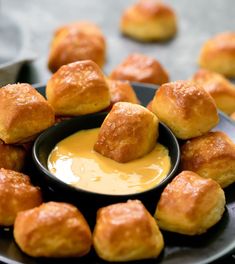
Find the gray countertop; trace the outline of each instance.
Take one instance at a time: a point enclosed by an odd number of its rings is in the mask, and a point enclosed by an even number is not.
[[[88,0],[84,1],[78,0],[39,0],[2,0],[1,5],[1,12],[14,16],[27,31],[30,37],[31,51],[36,54],[36,60],[32,63],[23,71],[19,77],[19,81],[27,81],[31,83],[46,82],[51,75],[47,68],[47,60],[50,42],[55,29],[62,24],[78,20],[89,20],[98,24],[101,28],[107,40],[107,60],[103,71],[107,74],[131,52],[141,52],[154,57],[160,61],[166,68],[170,75],[171,80],[185,79],[189,78],[198,69],[197,60],[200,49],[203,43],[209,38],[217,33],[230,30],[235,30],[235,20],[234,16],[235,6],[234,0],[169,0],[165,2],[170,4],[176,11],[178,19],[178,33],[174,39],[166,43],[154,43],[146,44],[140,43],[122,36],[119,31],[119,20],[123,10],[135,0],[120,0],[116,1],[106,0]]]
[[[164,43],[154,43],[146,44],[140,43],[122,36],[119,31],[119,20],[123,10],[136,0],[133,0],[69,0],[0,0],[0,10],[4,15],[8,15],[12,17],[22,26],[29,36],[30,42],[28,48],[31,53],[36,55],[36,59],[23,68],[18,77],[18,81],[22,81],[32,83],[46,83],[51,74],[47,68],[47,61],[50,44],[54,30],[59,26],[73,21],[82,20],[89,20],[98,24],[106,37],[107,43],[107,60],[103,71],[107,74],[130,53],[135,52],[141,52],[154,57],[160,61],[165,67],[168,70],[171,80],[188,79],[198,68],[197,61],[199,52],[202,45],[207,39],[220,32],[232,30],[235,31],[235,0],[166,0],[176,11],[178,19],[178,32],[175,38],[168,42]],[[234,259],[231,257],[223,262],[227,264],[235,263]]]

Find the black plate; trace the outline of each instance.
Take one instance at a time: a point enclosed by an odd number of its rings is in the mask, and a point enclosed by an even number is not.
[[[210,263],[232,253],[235,249],[235,198],[234,194],[235,184],[225,189],[227,204],[226,211],[221,221],[213,227],[205,234],[198,236],[191,237],[165,232],[163,233],[165,241],[165,249],[158,259],[133,262],[131,263],[146,264],[148,263],[155,264],[159,263],[164,264],[203,264]],[[0,229],[0,262],[11,264],[34,264],[38,263],[45,264],[59,263],[64,264],[70,263],[89,264],[99,264],[106,263],[97,257],[93,250],[92,252],[85,257],[77,259],[56,259],[34,258],[29,257],[20,251],[14,241],[12,235],[12,230],[8,230]],[[155,92],[156,87],[151,85],[133,84],[133,86],[142,104],[145,105],[151,100]],[[235,123],[224,114],[220,113],[220,124],[213,130],[221,130],[228,134],[235,143]],[[228,264],[235,262],[232,257],[222,262]],[[37,88],[43,95],[45,92],[45,87],[39,87]]]

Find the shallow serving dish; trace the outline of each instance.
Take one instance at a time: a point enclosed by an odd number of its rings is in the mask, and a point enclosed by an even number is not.
[[[183,263],[198,264],[204,264],[211,263],[215,264],[234,263],[234,259],[232,256],[235,250],[235,201],[234,190],[235,186],[234,184],[225,189],[227,207],[226,211],[220,222],[213,227],[206,233],[200,236],[191,237],[164,232],[165,245],[164,250],[159,258],[155,259],[134,262],[132,263],[145,264],[179,264]],[[6,230],[0,227],[0,262],[10,264],[55,264],[59,263],[64,264],[69,263],[73,264],[77,263],[84,264],[102,264],[107,263],[98,258],[93,250],[86,256],[82,258],[62,259],[33,258],[29,257],[21,252],[14,242],[12,234],[12,230]],[[151,85],[133,84],[133,86],[142,104],[145,105],[151,100],[157,87]],[[228,134],[235,143],[235,123],[225,115],[220,112],[220,123],[214,130],[221,130]],[[41,186],[46,199],[63,201],[66,197],[63,192],[55,192],[49,189],[46,183],[42,180],[42,184]],[[90,199],[83,202],[83,211],[89,218],[89,212],[94,212],[93,201]],[[28,174],[37,180],[40,179],[39,175],[34,168],[28,168]],[[45,94],[45,86],[37,87],[37,88],[40,93]],[[146,200],[146,203],[151,203],[151,200]],[[81,201],[76,201],[77,203],[81,203]],[[91,220],[91,217],[86,220]]]
[[[88,206],[89,202],[95,212],[97,207],[98,208],[105,205],[121,201],[126,201],[129,199],[140,199],[143,201],[149,201],[145,203],[149,210],[154,210],[156,205],[157,197],[160,193],[163,187],[170,181],[177,171],[180,157],[180,152],[177,140],[173,134],[165,125],[161,124],[159,126],[159,137],[158,142],[163,145],[169,150],[169,154],[171,161],[171,167],[169,172],[165,178],[163,179],[161,183],[151,189],[145,191],[132,194],[103,194],[85,190],[75,187],[60,180],[49,171],[47,164],[49,155],[58,142],[80,130],[100,127],[107,113],[97,113],[99,114],[94,114],[77,117],[58,124],[48,129],[38,137],[34,144],[33,151],[33,159],[41,175],[47,182],[48,186],[56,192],[63,193],[65,200],[70,201],[76,204],[80,207]],[[148,203],[152,197],[154,206],[155,207],[151,208],[152,203]]]

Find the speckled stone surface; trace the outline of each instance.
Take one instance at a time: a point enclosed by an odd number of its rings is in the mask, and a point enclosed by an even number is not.
[[[128,6],[134,2],[134,0],[120,0],[116,1],[106,0],[88,0],[84,1],[78,0],[39,0],[2,0],[1,5],[1,12],[14,16],[27,29],[31,39],[31,48],[37,55],[35,62],[31,64],[29,68],[21,74],[20,79],[33,83],[44,82],[50,77],[50,73],[47,69],[47,61],[49,46],[54,30],[59,26],[65,23],[78,20],[90,20],[98,24],[101,28],[107,40],[107,60],[104,70],[107,74],[131,52],[142,52],[156,58],[166,67],[170,74],[171,80],[186,79],[190,77],[197,69],[197,60],[200,48],[205,41],[212,36],[217,33],[230,30],[235,30],[235,20],[234,16],[235,6],[235,0],[197,0],[192,1],[186,0],[169,0],[165,2],[170,4],[175,10],[177,14],[179,28],[178,33],[174,39],[166,43],[154,43],[146,44],[140,43],[122,36],[119,31],[119,21],[123,10]]]

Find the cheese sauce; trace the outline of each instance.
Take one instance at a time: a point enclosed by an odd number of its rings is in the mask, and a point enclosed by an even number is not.
[[[127,163],[119,163],[111,159],[105,157],[93,150],[93,148],[98,136],[99,128],[82,130],[66,138],[57,144],[50,154],[48,161],[48,167],[51,173],[64,182],[89,191],[106,194],[128,194],[137,193],[151,188],[157,185],[165,178],[169,171],[171,164],[167,149],[158,142],[153,150],[153,151],[141,158]]]

